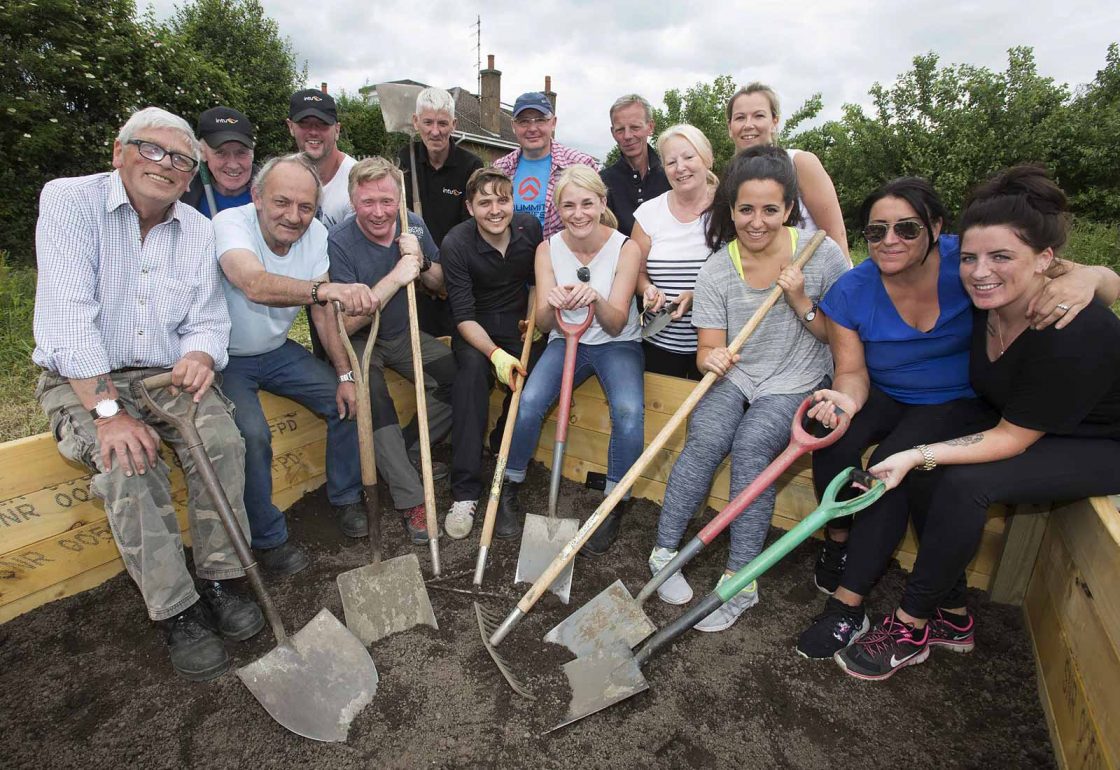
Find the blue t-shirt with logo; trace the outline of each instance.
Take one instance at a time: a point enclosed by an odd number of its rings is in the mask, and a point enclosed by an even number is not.
[[[533,160],[521,155],[513,182],[515,212],[526,213],[537,217],[543,228],[545,218],[548,182],[551,170],[551,154],[542,158]]]
[[[235,196],[226,196],[219,192],[216,187],[212,187],[214,199],[219,212],[223,211],[227,209],[239,207],[252,202],[250,188],[247,186],[243,192]],[[200,212],[208,218],[213,219],[214,215],[210,210],[208,199],[204,191],[198,207]]]

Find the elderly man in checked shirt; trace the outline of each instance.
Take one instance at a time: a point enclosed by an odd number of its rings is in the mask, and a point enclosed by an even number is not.
[[[243,502],[244,446],[227,401],[213,386],[216,371],[226,366],[230,321],[222,292],[211,224],[200,212],[178,201],[196,172],[200,148],[189,125],[179,117],[151,106],[134,114],[123,126],[113,148],[113,172],[53,180],[42,190],[36,234],[38,281],[34,319],[34,362],[44,369],[36,391],[62,455],[94,470],[90,490],[104,501],[109,523],[127,570],[140,589],[150,618],[165,628],[173,668],[196,682],[214,677],[228,668],[230,660],[222,639],[247,640],[264,626],[258,605],[232,591],[224,581],[245,575],[219,519],[216,505],[199,477],[181,436],[143,412],[130,391],[132,382],[171,369],[174,388],[155,391],[154,399],[172,412],[183,412],[191,399],[198,403],[198,428],[244,534],[249,535]],[[187,569],[168,479],[170,469],[157,452],[161,438],[175,450],[184,469],[191,502],[189,512],[198,587]]]

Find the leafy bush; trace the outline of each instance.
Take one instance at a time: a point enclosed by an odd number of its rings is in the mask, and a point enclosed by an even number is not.
[[[31,354],[34,347],[32,328],[36,275],[34,269],[10,265],[6,252],[0,251],[0,373],[0,438],[1,442],[40,432],[46,429],[46,421],[34,398],[34,387],[40,370],[31,362]]]

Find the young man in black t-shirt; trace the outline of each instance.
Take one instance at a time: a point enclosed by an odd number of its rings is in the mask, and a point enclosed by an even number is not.
[[[451,484],[453,504],[444,522],[449,537],[464,538],[470,533],[477,504],[482,494],[482,446],[489,413],[489,394],[496,378],[508,386],[512,371],[524,376],[519,360],[522,344],[519,323],[528,312],[528,286],[533,282],[535,251],[543,239],[540,221],[532,215],[514,213],[512,180],[492,167],[474,171],[466,186],[467,207],[473,217],[453,228],[444,239],[441,250],[444,278],[455,329],[452,345],[458,372],[452,395],[452,441]],[[494,534],[501,538],[515,537],[521,529],[516,516],[509,516],[504,499]],[[507,396],[503,416],[510,401]],[[502,419],[495,430],[500,432]]]

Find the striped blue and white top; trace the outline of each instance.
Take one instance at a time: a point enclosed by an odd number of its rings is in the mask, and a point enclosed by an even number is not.
[[[650,238],[651,248],[646,261],[646,268],[650,279],[671,301],[684,292],[694,290],[698,273],[711,254],[705,242],[704,232],[707,222],[707,216],[698,217],[691,222],[682,222],[673,215],[669,206],[669,193],[665,193],[639,206],[635,213],[635,219]],[[682,354],[695,354],[697,347],[697,333],[692,325],[691,310],[679,320],[675,320],[648,341],[667,351]]]

